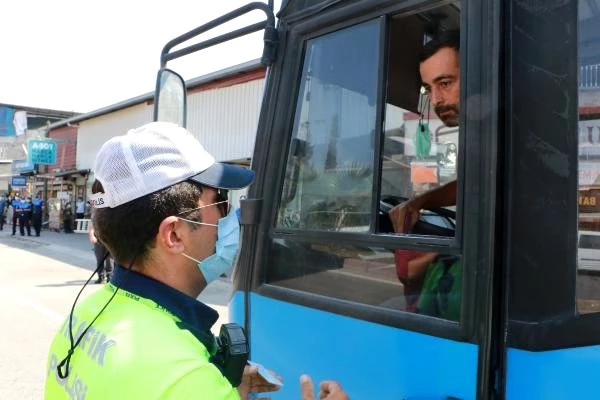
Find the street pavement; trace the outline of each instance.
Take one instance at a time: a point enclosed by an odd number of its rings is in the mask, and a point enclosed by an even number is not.
[[[11,235],[11,226],[6,224],[0,234],[0,300],[3,305],[0,309],[0,399],[42,399],[44,382],[46,377],[46,358],[51,340],[70,310],[76,296],[95,268],[95,258],[92,246],[86,234],[55,232],[43,229],[40,237],[30,236]],[[224,279],[211,283],[198,298],[217,310],[220,317],[212,331],[217,335],[220,324],[228,321],[227,304],[231,291],[231,283]],[[102,286],[93,284],[94,277],[91,285],[84,290],[82,299]]]

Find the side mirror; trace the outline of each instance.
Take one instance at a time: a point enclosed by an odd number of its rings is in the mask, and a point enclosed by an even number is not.
[[[186,89],[184,80],[180,75],[168,69],[163,68],[158,71],[155,94],[154,115],[154,121],[172,122],[184,127],[186,126],[186,116],[187,112],[186,97]]]

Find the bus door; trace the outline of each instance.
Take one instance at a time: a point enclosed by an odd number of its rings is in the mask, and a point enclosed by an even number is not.
[[[502,312],[491,315],[501,286],[494,281],[498,120],[499,26],[485,21],[499,21],[499,10],[476,1],[345,1],[287,1],[278,15],[279,45],[269,76],[251,167],[258,173],[243,210],[242,248],[235,273],[230,315],[245,327],[250,339],[251,358],[284,377],[284,385],[272,399],[297,399],[299,391],[298,377],[305,372],[316,380],[338,379],[353,399],[488,399],[496,393],[499,361],[496,331],[502,331]],[[420,74],[421,54],[426,44],[454,34],[458,40],[455,59],[445,61],[444,68],[455,72],[441,84],[451,83],[456,89],[454,122],[437,105],[430,87],[423,86]],[[452,200],[447,204],[420,210],[417,225],[398,233],[387,215],[391,208],[420,194],[456,184]]]

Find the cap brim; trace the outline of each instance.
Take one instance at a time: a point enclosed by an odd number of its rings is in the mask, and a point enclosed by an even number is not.
[[[216,162],[204,171],[196,175],[189,178],[194,181],[207,186],[224,189],[241,189],[250,185],[253,181],[255,177],[254,171],[238,166]]]

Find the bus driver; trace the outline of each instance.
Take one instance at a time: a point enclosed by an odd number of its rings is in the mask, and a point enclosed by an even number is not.
[[[452,31],[432,40],[425,45],[421,54],[420,71],[422,85],[428,93],[436,114],[447,127],[457,127],[459,122],[460,75],[459,70],[459,32]],[[393,208],[389,213],[395,232],[400,233],[407,233],[417,221],[420,210],[424,208],[456,205],[456,179],[451,182],[415,197]]]

